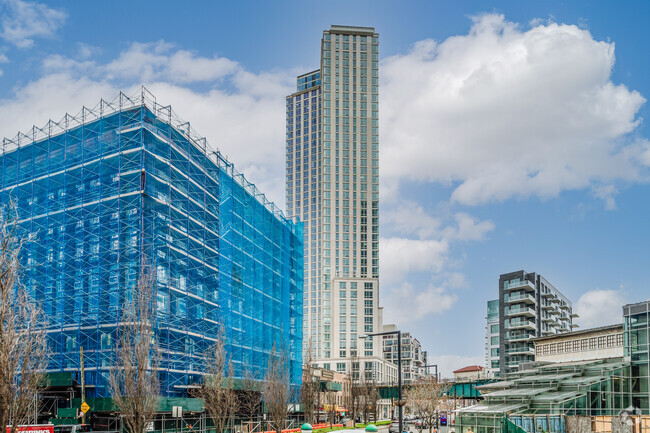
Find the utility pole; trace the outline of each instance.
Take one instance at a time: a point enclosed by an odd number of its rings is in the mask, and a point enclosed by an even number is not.
[[[81,380],[81,396],[82,404],[84,404],[86,399],[85,398],[85,377],[84,364],[83,351],[83,347],[80,346],[80,358]],[[82,410],[83,415],[82,416],[82,424],[86,425],[85,424],[85,411]]]

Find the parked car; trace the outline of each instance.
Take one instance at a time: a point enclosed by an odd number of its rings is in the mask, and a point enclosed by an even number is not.
[[[417,419],[416,421],[415,419],[415,427],[418,429],[427,429],[428,427],[427,423],[425,421]]]
[[[397,420],[393,420],[390,425],[388,431],[389,429],[389,433],[399,433],[399,421]]]

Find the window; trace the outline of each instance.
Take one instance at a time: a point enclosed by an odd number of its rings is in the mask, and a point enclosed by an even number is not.
[[[498,345],[499,343],[499,337],[497,336],[493,337],[491,337],[491,345]]]
[[[346,367],[345,363],[337,363],[337,368],[336,366],[337,372],[344,372],[346,371]],[[344,356],[346,355],[341,355]]]

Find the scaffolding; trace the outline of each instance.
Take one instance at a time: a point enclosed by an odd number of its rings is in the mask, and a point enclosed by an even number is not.
[[[19,226],[27,241],[21,255],[24,285],[45,310],[52,356],[49,371],[79,371],[79,347],[83,347],[87,393],[91,398],[108,396],[107,377],[113,362],[116,325],[128,291],[134,287],[144,261],[155,269],[157,289],[156,310],[157,339],[162,358],[160,368],[161,396],[182,397],[203,378],[203,353],[223,327],[236,378],[251,369],[255,377],[263,377],[273,345],[288,351],[291,384],[298,388],[301,381],[303,238],[301,224],[290,221],[218,151],[173,112],[170,106],[163,106],[144,88],[130,97],[121,92],[113,101],[102,101],[92,109],[84,107],[76,117],[68,114],[59,122],[50,121],[44,126],[2,141],[0,188],[0,203],[15,202]]]

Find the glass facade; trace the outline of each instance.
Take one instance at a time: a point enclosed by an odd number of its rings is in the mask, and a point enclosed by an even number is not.
[[[492,383],[478,387],[484,399],[480,404],[458,410],[456,416],[456,431],[464,432],[469,428],[476,433],[499,433],[504,431],[504,424],[508,419],[528,431],[542,431],[537,426],[541,424],[547,432],[561,433],[565,431],[563,422],[564,416],[580,415],[585,416],[616,416],[630,406],[630,394],[631,372],[630,365],[619,358],[610,359],[585,362],[538,365],[534,368],[521,372],[508,374],[506,381]]]
[[[499,299],[487,301],[486,332],[486,355],[485,360],[486,376],[490,378],[499,376],[500,372],[499,350],[500,344],[499,310]]]
[[[131,98],[121,94],[116,100],[65,118],[12,140],[5,139],[0,164],[0,202],[15,201],[21,232],[28,240],[20,258],[24,266],[23,280],[33,297],[41,302],[48,321],[50,345],[54,353],[49,367],[51,371],[67,371],[79,369],[79,348],[83,346],[88,396],[106,396],[108,371],[113,361],[115,334],[121,307],[136,283],[143,260],[155,270],[157,288],[156,311],[157,341],[162,353],[160,372],[162,396],[186,396],[187,387],[198,382],[203,370],[202,353],[223,327],[236,377],[246,369],[263,376],[273,344],[288,348],[292,385],[301,384],[303,244],[301,225],[291,222],[231,165],[221,154],[209,151],[205,139],[199,137],[168,108],[161,106],[143,89],[142,94]]]
[[[632,405],[641,409],[642,413],[647,415],[650,414],[650,340],[650,301],[623,306],[624,320],[624,356],[631,361],[633,378],[632,387]]]

